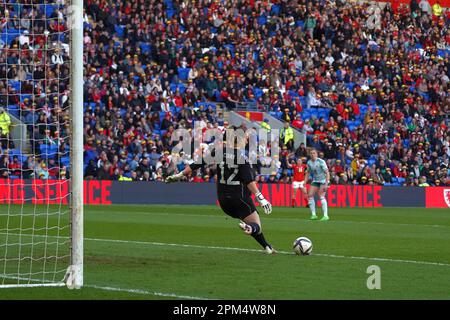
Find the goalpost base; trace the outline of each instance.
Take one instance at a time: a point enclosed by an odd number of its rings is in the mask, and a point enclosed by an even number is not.
[[[80,289],[83,285],[83,270],[82,266],[78,265],[72,265],[68,267],[66,275],[64,281],[66,286],[70,289]]]

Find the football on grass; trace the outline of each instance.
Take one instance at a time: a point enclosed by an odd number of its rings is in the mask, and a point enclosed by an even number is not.
[[[312,241],[306,237],[299,237],[294,241],[293,248],[294,252],[298,255],[310,255],[312,252],[313,244],[312,246]]]

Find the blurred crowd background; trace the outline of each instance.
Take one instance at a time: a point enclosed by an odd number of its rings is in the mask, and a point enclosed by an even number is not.
[[[166,175],[182,170],[193,156],[173,153],[172,133],[178,128],[193,129],[195,124],[204,129],[225,130],[229,123],[224,117],[229,111],[246,109],[267,112],[285,122],[285,127],[306,132],[308,142],[297,148],[283,136],[280,155],[268,159],[262,155],[256,169],[271,164],[275,171],[258,175],[258,181],[270,183],[289,183],[293,175],[288,165],[300,157],[307,161],[309,147],[316,148],[329,165],[333,183],[422,186],[435,185],[450,185],[450,136],[449,131],[450,93],[450,11],[436,2],[414,1],[404,4],[394,1],[377,9],[368,2],[323,0],[267,1],[245,0],[164,0],[142,0],[130,1],[85,0],[84,14],[84,123],[85,179],[162,181]],[[70,60],[69,33],[63,1],[22,1],[20,5],[10,1],[1,3],[0,46],[0,129],[1,139],[0,176],[4,178],[66,178],[70,171],[69,146]],[[10,139],[12,123],[9,114],[26,124],[30,144],[28,153],[18,149],[17,142]],[[208,167],[187,179],[194,182],[215,182],[214,167]],[[29,156],[33,151],[38,157]]]

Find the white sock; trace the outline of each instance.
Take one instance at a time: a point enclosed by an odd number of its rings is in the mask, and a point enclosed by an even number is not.
[[[316,216],[316,211],[315,202],[314,198],[309,198],[308,201],[312,216]]]
[[[322,207],[324,217],[328,217],[328,208],[327,201],[325,197],[324,197],[320,199]]]

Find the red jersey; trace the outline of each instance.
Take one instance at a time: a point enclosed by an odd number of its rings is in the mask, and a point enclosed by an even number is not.
[[[305,164],[299,165],[294,164],[292,167],[294,174],[294,178],[293,180],[297,182],[300,182],[305,180],[305,176],[306,166]]]

